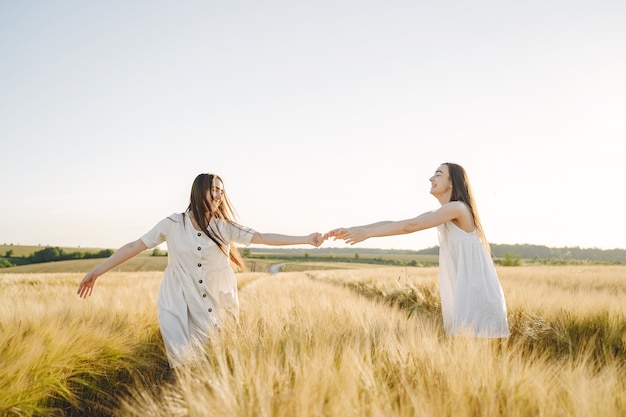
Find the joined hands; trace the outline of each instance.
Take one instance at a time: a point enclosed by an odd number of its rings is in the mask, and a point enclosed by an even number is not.
[[[351,245],[358,243],[368,238],[365,229],[362,227],[353,227],[349,228],[340,228],[334,229],[322,235],[321,233],[313,233],[308,236],[308,243],[316,247],[320,246],[327,240],[331,238],[336,241],[338,240],[342,240]]]

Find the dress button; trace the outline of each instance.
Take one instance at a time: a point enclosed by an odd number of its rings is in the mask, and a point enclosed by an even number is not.
[[[202,297],[205,298],[207,297],[207,294],[203,294]]]
[[[203,282],[203,280],[199,280],[199,283],[202,284]]]
[[[212,308],[209,308],[208,311],[211,312],[212,312]]]
[[[198,231],[197,236],[201,236],[201,233],[199,232]]]
[[[197,266],[200,267],[203,265],[200,263],[198,263]]]
[[[197,250],[200,251],[201,249],[201,247],[197,247]]]

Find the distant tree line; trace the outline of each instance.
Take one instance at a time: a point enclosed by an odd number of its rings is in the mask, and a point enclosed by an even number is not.
[[[27,256],[15,257],[12,249],[5,252],[4,257],[0,258],[0,268],[5,267],[38,263],[67,260],[102,258],[107,258],[115,251],[111,249],[104,249],[96,252],[82,251],[78,251],[66,253],[62,248],[48,246],[43,249],[35,252]]]
[[[557,265],[581,262],[626,264],[626,249],[616,249],[606,250],[595,248],[565,247],[561,248],[550,248],[546,246],[525,244],[508,245],[504,244],[491,244],[491,250],[497,264],[508,266],[520,265],[522,260],[526,263]],[[403,261],[392,258],[394,254],[439,255],[439,246],[429,248],[417,251],[407,250],[394,250],[362,248],[314,248],[302,253],[302,249],[288,248],[240,248],[242,257],[264,258],[263,253],[272,254],[281,253],[287,255],[292,259],[300,257],[304,260],[311,261],[333,261],[412,266],[431,264],[423,261]],[[16,257],[12,250],[7,250],[3,258],[0,254],[0,268],[29,264],[65,260],[99,258],[108,258],[114,251],[110,249],[105,249],[94,252],[83,251],[66,253],[62,248],[48,246],[27,256]],[[151,256],[167,256],[167,251],[156,248],[152,251]],[[377,257],[368,259],[363,258],[363,254],[377,254]],[[393,259],[383,258],[383,254]]]
[[[492,245],[492,250],[496,257],[504,257],[506,252],[519,256],[524,259],[551,259],[574,260],[584,260],[602,262],[613,262],[626,263],[626,249],[613,249],[607,250],[595,248],[566,247],[556,248],[550,248],[545,246],[533,245],[506,245],[501,244],[497,245]]]

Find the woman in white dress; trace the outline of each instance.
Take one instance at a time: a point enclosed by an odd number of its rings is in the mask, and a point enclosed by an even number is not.
[[[192,186],[189,206],[185,212],[173,214],[163,219],[139,239],[123,246],[85,275],[79,286],[78,295],[84,299],[91,295],[96,281],[102,274],[116,267],[147,249],[155,247],[163,242],[167,242],[168,252],[168,265],[159,289],[158,300],[159,323],[169,362],[172,368],[189,362],[213,329],[218,328],[226,316],[238,316],[239,306],[236,278],[232,266],[245,269],[234,243],[247,245],[251,243],[277,246],[282,245],[305,244],[319,246],[325,241],[321,233],[313,233],[306,236],[294,236],[270,233],[261,233],[236,223],[233,209],[226,195],[222,179],[215,174],[201,174],[196,177]]]
[[[496,338],[509,337],[509,332],[505,300],[490,253],[490,248],[483,231],[466,171],[459,164],[444,163],[435,170],[434,176],[430,178],[431,186],[430,193],[439,200],[441,207],[435,211],[424,213],[414,218],[398,221],[385,221],[367,225],[334,229],[324,236],[343,240],[350,244],[355,244],[369,238],[411,233],[437,226],[440,244],[439,265],[440,290],[444,328],[448,335],[472,335],[477,337]]]

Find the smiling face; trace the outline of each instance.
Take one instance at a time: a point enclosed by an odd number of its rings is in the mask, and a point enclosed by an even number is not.
[[[430,178],[431,186],[430,193],[434,196],[438,198],[441,203],[449,201],[449,197],[452,191],[452,183],[450,177],[448,165],[442,164],[436,170],[434,175]],[[447,196],[447,200],[444,198]]]
[[[218,178],[214,178],[211,188],[207,190],[206,197],[207,202],[210,204],[211,210],[212,212],[216,212],[221,204],[224,196],[224,187],[222,181]]]

